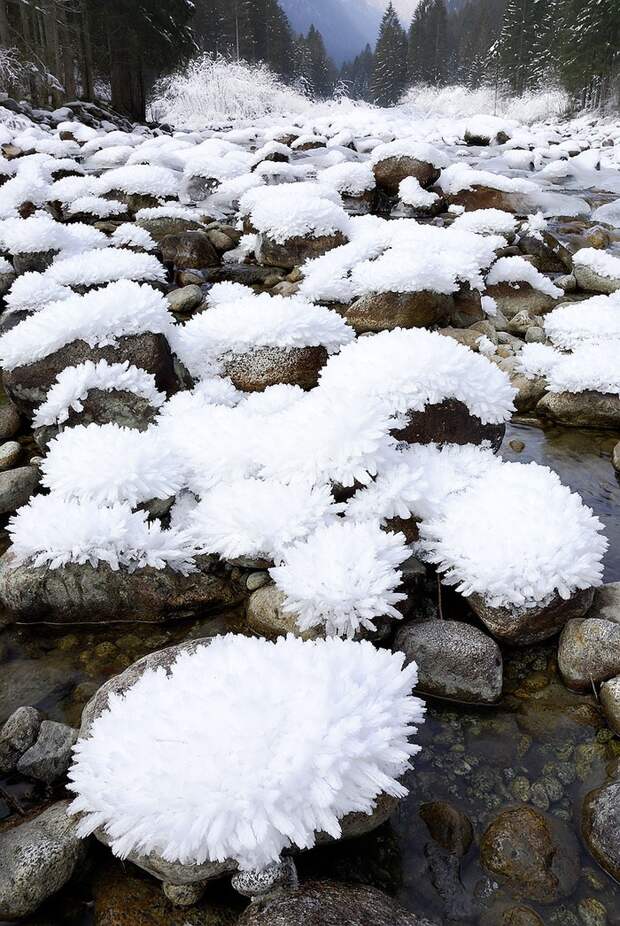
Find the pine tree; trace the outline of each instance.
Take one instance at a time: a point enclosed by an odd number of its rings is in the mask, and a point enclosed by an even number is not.
[[[306,52],[301,63],[302,71],[300,75],[304,80],[310,93],[316,97],[323,98],[331,95],[335,84],[337,74],[335,66],[327,54],[321,33],[312,24],[303,42],[306,48]]]
[[[381,106],[388,106],[397,102],[401,96],[407,84],[407,37],[390,0],[382,20],[375,52],[375,57],[370,89],[370,97],[372,101]]]
[[[560,56],[560,68],[564,84],[583,106],[599,106],[620,95],[620,13],[618,9],[618,0],[568,0],[565,15],[566,27],[563,32],[563,41]]]
[[[409,33],[408,51],[410,80],[414,83],[428,83],[434,85],[441,85],[446,83],[448,75],[449,44],[447,12],[443,0],[422,0],[414,14]]]

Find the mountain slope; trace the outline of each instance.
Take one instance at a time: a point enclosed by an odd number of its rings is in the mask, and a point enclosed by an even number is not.
[[[296,31],[305,33],[312,23],[322,34],[328,52],[338,65],[355,56],[369,43],[374,47],[381,17],[381,12],[366,0],[280,0],[280,4],[286,13],[293,27]]]

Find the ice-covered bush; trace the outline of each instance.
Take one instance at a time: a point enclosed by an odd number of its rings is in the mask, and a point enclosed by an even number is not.
[[[324,628],[327,633],[352,637],[359,629],[376,630],[375,619],[386,616],[401,619],[402,615],[394,606],[407,596],[396,590],[402,582],[399,567],[410,555],[403,535],[383,531],[376,523],[341,520],[318,528],[306,539],[294,544],[285,551],[282,564],[271,569],[270,573],[277,586],[285,595],[284,610],[295,615],[300,630]]]
[[[117,855],[160,853],[166,860],[188,864],[233,859],[243,869],[260,869],[278,858],[286,847],[311,848],[319,830],[339,838],[341,818],[351,811],[371,813],[381,792],[402,798],[407,792],[399,780],[420,748],[409,741],[424,718],[424,703],[410,695],[417,678],[415,663],[403,668],[403,655],[342,639],[303,641],[290,636],[274,642],[230,634],[180,656],[169,670],[147,670],[126,693],[109,697],[108,708],[94,721],[89,737],[77,742],[69,787],[77,794],[70,811],[80,814],[79,832],[84,836],[102,827]]]
[[[462,493],[451,495],[443,505],[439,515],[421,523],[421,551],[444,575],[444,583],[454,585],[466,597],[476,592],[489,606],[527,609],[548,604],[556,594],[567,600],[576,590],[602,584],[602,559],[608,543],[602,535],[603,525],[583,503],[579,497],[562,484],[555,473],[542,465],[503,463]]]
[[[193,550],[181,531],[162,529],[159,521],[149,522],[145,511],[132,512],[130,504],[120,503],[104,506],[93,500],[69,499],[53,494],[35,496],[10,519],[8,529],[12,542],[11,549],[18,563],[55,569],[72,564],[89,564],[94,567],[104,563],[116,570],[122,567],[132,570],[149,566],[159,570],[168,567],[186,574],[193,571]]]
[[[109,363],[103,359],[95,363],[89,360],[77,366],[65,368],[57,377],[55,382],[48,392],[45,400],[36,410],[33,420],[33,427],[63,424],[68,418],[71,411],[79,412],[83,411],[83,402],[91,389],[106,391],[128,391],[145,399],[155,408],[159,408],[166,400],[166,396],[157,390],[154,376],[126,361],[122,363]]]
[[[8,370],[40,360],[75,340],[83,340],[91,347],[114,346],[120,337],[148,332],[168,333],[172,323],[165,298],[150,286],[126,280],[122,280],[82,296],[72,295],[63,300],[48,304],[0,337],[0,364]]]

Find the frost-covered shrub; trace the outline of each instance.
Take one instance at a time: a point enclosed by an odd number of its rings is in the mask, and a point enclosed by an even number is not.
[[[446,399],[455,399],[465,404],[471,414],[477,416],[484,424],[505,422],[514,410],[513,401],[515,392],[506,374],[484,357],[471,351],[451,338],[421,329],[398,329],[366,338],[361,338],[343,348],[339,355],[331,358],[321,372],[319,388],[324,393],[331,395],[334,402],[339,395],[349,395],[361,403],[372,397],[378,399],[390,414],[422,410],[428,405],[441,403]]]
[[[114,346],[120,337],[148,332],[168,334],[171,326],[171,319],[165,298],[148,285],[122,280],[82,296],[72,295],[61,301],[50,303],[22,321],[0,337],[0,362],[3,368],[8,370],[40,360],[75,340],[83,340],[91,347]]]
[[[339,838],[341,818],[351,811],[371,813],[381,792],[401,797],[407,792],[399,780],[420,748],[408,741],[424,718],[424,703],[410,695],[417,678],[415,663],[403,668],[404,657],[362,642],[334,640],[301,641],[290,636],[274,642],[229,634],[178,658],[169,670],[147,670],[125,694],[110,696],[108,707],[94,722],[88,738],[78,741],[68,787],[77,794],[70,811],[81,814],[79,831],[84,837],[102,826],[116,855],[159,853],[167,860],[189,864],[234,859],[242,869],[260,869],[278,858],[286,847],[311,848],[319,830]]]
[[[18,563],[55,569],[71,564],[89,564],[95,568],[104,562],[114,570],[124,567],[132,570],[149,566],[159,570],[168,567],[186,574],[193,571],[192,549],[183,534],[174,530],[162,530],[159,521],[148,522],[146,511],[132,512],[129,504],[113,504],[107,507],[92,500],[67,499],[53,493],[48,495],[35,496],[10,519],[8,529],[12,542],[11,549]]]
[[[577,344],[572,352],[566,353],[555,350],[550,346],[541,344],[525,344],[518,358],[519,370],[529,377],[540,376],[546,377],[548,390],[555,393],[567,391],[577,393],[589,390],[610,394],[620,395],[620,368],[618,362],[619,341],[615,339],[602,342],[584,342]]]
[[[107,391],[127,391],[146,399],[154,408],[159,408],[166,400],[165,395],[157,390],[154,376],[132,365],[128,361],[110,364],[103,359],[95,363],[89,360],[77,366],[67,367],[58,375],[55,382],[48,392],[45,400],[36,410],[33,420],[33,427],[63,424],[69,417],[71,410],[80,413],[83,409],[83,402],[91,389]]]
[[[559,348],[567,350],[578,347],[585,342],[604,342],[615,339],[620,343],[620,291],[609,296],[603,295],[595,296],[575,304],[561,305],[545,316],[544,327],[548,338]]]
[[[603,526],[579,497],[562,484],[555,473],[542,465],[503,463],[462,493],[451,495],[443,505],[440,515],[422,523],[420,550],[444,575],[444,583],[454,585],[466,597],[476,592],[489,606],[525,609],[546,605],[556,595],[566,599],[578,590],[602,584],[602,560],[608,543],[601,533]]]
[[[322,346],[332,353],[354,338],[354,332],[337,313],[321,306],[316,306],[299,296],[287,297],[253,293],[249,288],[238,285],[218,284],[208,293],[211,306],[208,311],[195,316],[175,333],[174,350],[192,375],[198,378],[218,372],[218,362],[228,354],[241,354],[265,346],[288,348]]]
[[[92,500],[102,505],[126,502],[133,506],[154,499],[168,499],[184,486],[184,466],[175,448],[169,446],[158,429],[151,429],[144,432],[110,423],[81,425],[65,430],[49,442],[47,454],[41,465],[42,484],[56,494],[67,499]]]
[[[563,290],[552,283],[550,279],[535,268],[530,262],[519,256],[511,256],[499,258],[491,268],[486,280],[488,286],[504,283],[508,283],[518,288],[519,283],[526,283],[533,288],[553,298],[558,298],[565,294]]]
[[[343,506],[335,504],[331,491],[327,486],[312,486],[305,482],[282,483],[274,480],[243,479],[221,483],[206,493],[188,518],[187,527],[199,552],[216,553],[229,560],[239,557],[278,559],[290,543],[304,538],[321,524],[334,519]]]
[[[320,627],[330,635],[353,636],[359,629],[376,630],[375,619],[386,616],[401,619],[402,615],[394,606],[407,595],[396,591],[401,582],[399,567],[410,555],[403,535],[383,531],[376,523],[341,520],[318,528],[306,539],[294,544],[285,551],[282,564],[271,569],[270,573],[277,586],[285,595],[284,610],[295,615],[298,626],[302,631]]]

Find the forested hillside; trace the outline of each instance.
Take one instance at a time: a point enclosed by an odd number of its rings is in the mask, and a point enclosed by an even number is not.
[[[385,10],[374,49],[370,44],[338,69],[326,50],[325,37],[313,22],[303,34],[296,32],[279,0],[80,0],[0,0],[0,89],[38,105],[58,105],[77,96],[87,100],[109,97],[113,107],[135,119],[144,118],[146,98],[155,80],[202,52],[249,63],[262,62],[287,83],[315,98],[329,97],[334,91],[382,105],[394,104],[413,85],[445,86],[458,83],[470,88],[490,85],[502,94],[521,94],[555,86],[563,87],[578,105],[595,106],[617,102],[620,83],[620,15],[617,0],[420,0],[410,24],[403,24],[390,2]],[[329,16],[329,3],[316,4],[319,21],[335,27]],[[305,18],[314,5],[308,0],[304,7]],[[360,0],[360,16],[368,7]]]

